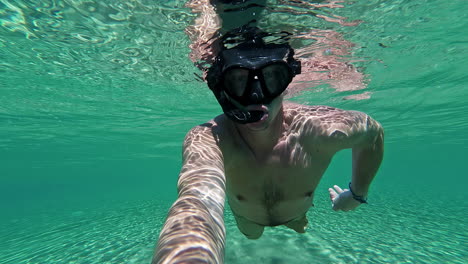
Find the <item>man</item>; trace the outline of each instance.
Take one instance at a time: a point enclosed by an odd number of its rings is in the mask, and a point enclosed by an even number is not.
[[[383,130],[380,124],[364,113],[353,111],[347,111],[325,106],[307,106],[283,102],[283,94],[295,75],[300,73],[300,62],[294,59],[292,49],[286,44],[265,44],[262,39],[254,38],[247,42],[221,52],[207,74],[208,85],[215,95],[223,110],[223,114],[204,124],[194,127],[186,136],[183,148],[183,163],[178,182],[179,197],[170,210],[165,224],[161,232],[153,263],[223,263],[225,232],[223,218],[224,201],[226,196],[240,231],[249,239],[258,239],[262,234],[265,226],[285,225],[299,233],[304,233],[308,222],[305,214],[312,205],[315,189],[335,153],[343,149],[352,148],[353,168],[349,188],[344,190],[337,186],[329,189],[333,209],[347,211],[354,209],[366,201],[370,184],[380,165],[383,155]]]

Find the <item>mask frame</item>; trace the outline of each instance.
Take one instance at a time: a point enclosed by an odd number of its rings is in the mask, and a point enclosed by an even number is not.
[[[239,65],[234,65],[227,68],[223,71],[222,80],[223,90],[228,96],[245,106],[252,104],[269,104],[274,99],[285,91],[294,76],[293,70],[289,66],[287,63],[281,60],[282,61],[273,61],[259,67],[249,68]],[[244,70],[248,73],[246,77],[243,77],[244,80],[230,80],[230,73],[236,70]],[[269,67],[280,67],[275,70],[275,68],[270,68],[272,74],[279,70],[284,71],[283,73],[278,73],[273,76],[265,77],[265,70],[268,74]],[[238,83],[238,87],[234,84],[228,83],[233,81],[244,82],[244,83]],[[274,79],[279,76],[284,78],[280,79]],[[235,93],[241,91],[243,94]],[[276,84],[278,87],[274,87]]]

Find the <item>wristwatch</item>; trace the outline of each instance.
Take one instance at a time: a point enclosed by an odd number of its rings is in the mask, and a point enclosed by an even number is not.
[[[352,195],[355,200],[361,203],[366,203],[367,205],[367,198],[363,196],[359,196],[354,193],[351,187],[351,181],[349,184],[349,189]]]

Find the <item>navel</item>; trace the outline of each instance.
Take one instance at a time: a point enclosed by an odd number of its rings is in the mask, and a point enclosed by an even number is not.
[[[243,201],[246,199],[244,197],[240,195],[236,195],[237,200],[239,201]]]

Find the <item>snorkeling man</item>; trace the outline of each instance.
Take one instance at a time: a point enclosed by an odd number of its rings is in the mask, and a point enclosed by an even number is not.
[[[294,58],[294,51],[288,44],[266,43],[261,39],[255,38],[246,42],[220,52],[207,74],[207,82],[222,108],[224,113],[205,123],[192,128],[188,133],[183,144],[183,163],[178,182],[178,198],[172,206],[160,235],[153,263],[223,263],[225,238],[225,230],[223,216],[224,204],[226,196],[240,232],[250,239],[259,239],[265,227],[283,225],[300,233],[305,233],[308,222],[305,214],[313,204],[314,192],[321,178],[335,154],[342,149],[352,148],[352,176],[347,190],[336,185],[329,190],[333,211],[350,211],[367,202],[368,189],[383,159],[383,130],[380,124],[364,113],[355,111],[347,111],[325,106],[310,106],[283,102],[283,97],[294,76],[301,72],[300,62]]]

